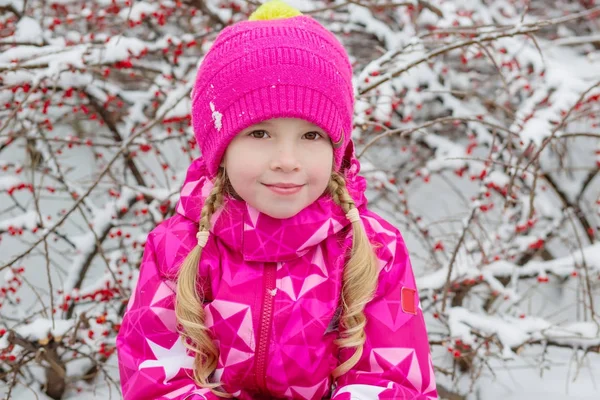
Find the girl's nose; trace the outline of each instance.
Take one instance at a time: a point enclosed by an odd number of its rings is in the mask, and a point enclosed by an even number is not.
[[[278,170],[284,172],[291,172],[300,169],[300,164],[297,156],[294,150],[288,146],[278,149],[274,155],[271,161],[271,170]]]

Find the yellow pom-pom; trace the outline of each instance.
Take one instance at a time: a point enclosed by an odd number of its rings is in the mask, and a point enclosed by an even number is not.
[[[272,0],[263,4],[249,16],[249,21],[283,19],[301,15],[303,14],[300,11],[280,0]]]

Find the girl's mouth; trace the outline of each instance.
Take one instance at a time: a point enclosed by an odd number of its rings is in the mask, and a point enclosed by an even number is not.
[[[304,185],[286,184],[277,184],[273,185],[264,185],[268,188],[275,193],[283,195],[289,195],[294,194],[300,191]]]

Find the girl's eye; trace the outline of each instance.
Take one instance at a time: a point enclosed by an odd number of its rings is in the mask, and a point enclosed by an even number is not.
[[[260,139],[267,137],[269,135],[263,130],[255,130],[257,131],[253,131],[248,135],[255,138]]]
[[[309,132],[305,134],[305,137],[309,140],[316,140],[322,136],[321,134],[315,131],[311,132]]]

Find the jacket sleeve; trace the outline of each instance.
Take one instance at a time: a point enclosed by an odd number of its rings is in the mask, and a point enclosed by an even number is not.
[[[156,235],[161,235],[159,226],[149,234],[145,247],[137,285],[129,301],[116,341],[122,392],[124,400],[172,399],[177,400],[215,400],[220,399],[208,389],[197,387],[192,378],[193,357],[188,353],[176,331],[176,320],[174,308],[175,288],[174,282],[160,275],[155,244],[159,241]]]
[[[369,224],[374,231],[375,240],[383,245],[378,251],[380,266],[379,284],[374,298],[365,308],[367,323],[365,328],[366,340],[363,353],[358,363],[344,375],[338,377],[332,400],[362,400],[385,399],[427,400],[438,399],[427,333],[409,257],[405,244],[399,232],[386,222],[368,217],[363,219],[368,232]],[[340,353],[340,362],[345,361],[353,354],[353,350],[342,349]]]

